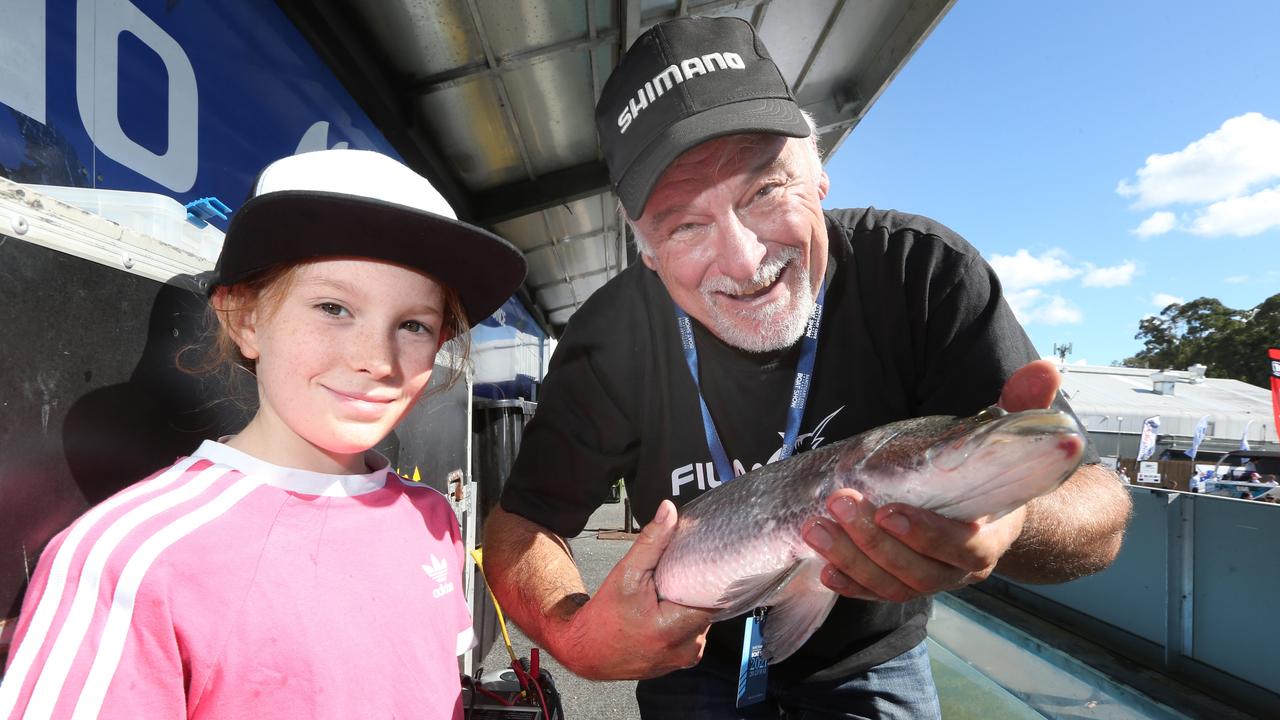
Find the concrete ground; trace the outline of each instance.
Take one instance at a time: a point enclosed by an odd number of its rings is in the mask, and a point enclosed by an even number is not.
[[[640,718],[634,694],[635,681],[597,682],[585,680],[571,674],[545,652],[540,652],[542,667],[547,669],[560,693],[566,720],[599,720]],[[594,591],[617,562],[631,546],[630,538],[624,532],[624,502],[604,505],[593,514],[582,534],[569,541],[589,591]],[[488,671],[509,666],[510,660],[500,636],[480,665]],[[508,623],[513,648],[518,658],[528,658],[531,643],[514,624]]]

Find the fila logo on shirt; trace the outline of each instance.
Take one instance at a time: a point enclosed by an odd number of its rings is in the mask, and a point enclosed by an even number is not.
[[[421,567],[428,576],[438,584],[437,588],[432,592],[434,598],[439,598],[453,591],[455,587],[451,581],[446,581],[448,570],[446,562],[433,554],[430,554],[430,564],[423,564]]]
[[[683,489],[702,491],[717,487],[723,482],[717,478],[714,462],[702,462],[683,465],[672,470],[670,475],[671,485],[671,497],[680,496]],[[794,453],[815,449],[824,443],[826,438],[823,434],[827,425],[846,407],[842,405],[819,422],[813,431],[798,435]],[[748,470],[739,459],[732,460],[735,477],[745,474]],[[781,459],[782,447],[780,446],[765,463],[770,464]],[[761,468],[761,463],[756,463],[749,470]],[[785,439],[785,434],[779,431],[778,436]],[[693,486],[685,489],[686,484]]]

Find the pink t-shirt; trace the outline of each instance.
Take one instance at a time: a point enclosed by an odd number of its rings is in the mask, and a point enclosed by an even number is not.
[[[368,475],[338,476],[281,468],[210,440],[189,457],[95,506],[49,543],[31,580],[0,692],[0,718],[461,718],[462,714],[457,656],[474,645],[470,613],[463,591],[464,550],[453,509],[437,490],[401,479],[371,452]]]

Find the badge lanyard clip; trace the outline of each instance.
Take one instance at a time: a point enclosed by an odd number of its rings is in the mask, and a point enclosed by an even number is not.
[[[767,683],[768,663],[764,653],[763,627],[766,615],[766,608],[758,607],[747,617],[744,635],[743,648],[735,706],[740,708],[763,701],[767,694]]]

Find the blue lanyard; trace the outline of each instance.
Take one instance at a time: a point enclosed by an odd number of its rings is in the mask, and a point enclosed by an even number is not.
[[[808,397],[815,360],[825,294],[825,283],[824,279],[801,341],[801,353],[798,362],[790,402],[780,459],[785,459],[793,454]],[[697,390],[708,448],[711,454],[717,474],[723,483],[736,477],[715,427],[707,405],[702,395],[699,377],[697,352],[690,319],[680,306],[674,303],[677,325],[685,358]]]

